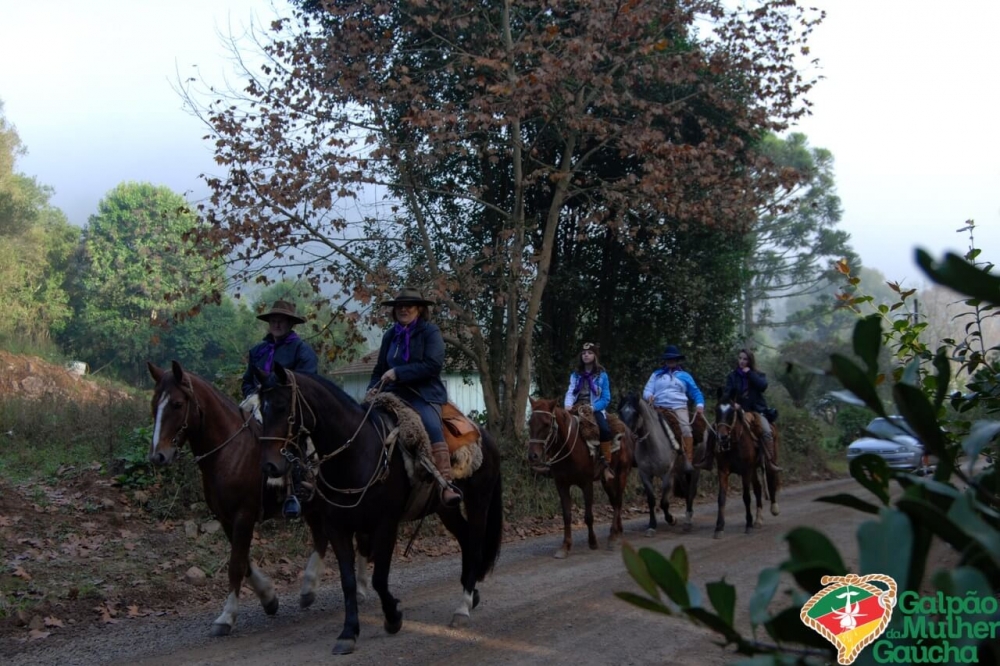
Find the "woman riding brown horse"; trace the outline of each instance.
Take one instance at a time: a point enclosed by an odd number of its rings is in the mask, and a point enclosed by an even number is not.
[[[720,390],[713,436],[719,479],[718,514],[714,538],[721,538],[725,524],[724,514],[731,473],[739,474],[742,481],[744,503],[746,511],[746,533],[750,533],[754,527],[758,527],[763,523],[762,500],[762,486],[758,470],[763,467],[770,501],[770,512],[776,517],[779,513],[777,495],[779,484],[778,472],[764,466],[755,438],[759,436],[753,432],[753,417],[735,401],[723,402]],[[772,424],[775,465],[777,461],[779,446],[779,429]],[[752,486],[756,501],[756,521],[751,513],[750,492]]]
[[[581,432],[581,420],[586,417],[572,414],[563,407],[560,401],[549,399],[531,399],[532,412],[529,421],[528,463],[538,472],[550,474],[555,481],[560,498],[564,525],[564,540],[553,556],[561,560],[568,555],[572,547],[572,501],[569,488],[576,485],[583,492],[585,507],[585,521],[588,528],[588,545],[593,550],[599,546],[593,527],[593,483],[600,475],[601,466],[590,452],[587,442]],[[623,533],[622,504],[628,476],[632,468],[634,446],[631,434],[627,431],[620,437],[620,449],[613,454],[612,465],[613,478],[611,482],[601,480],[614,511],[608,543],[609,550]]]

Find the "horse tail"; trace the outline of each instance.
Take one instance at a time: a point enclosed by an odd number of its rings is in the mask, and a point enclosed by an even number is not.
[[[495,566],[500,554],[503,531],[503,506],[502,477],[498,469],[486,518],[486,526],[482,551],[482,561],[483,565],[477,580],[482,581],[485,577]]]

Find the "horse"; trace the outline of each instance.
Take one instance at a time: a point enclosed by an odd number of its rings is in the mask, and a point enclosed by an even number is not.
[[[464,625],[479,602],[477,586],[493,568],[499,556],[502,538],[503,512],[499,449],[490,433],[480,428],[481,462],[475,472],[453,483],[462,491],[466,516],[460,507],[447,508],[440,503],[436,485],[414,484],[407,473],[404,446],[397,444],[397,434],[377,410],[366,409],[335,384],[319,376],[292,372],[276,364],[272,374],[257,370],[263,415],[262,468],[270,478],[282,477],[291,463],[313,469],[323,526],[337,558],[345,604],[345,621],[333,648],[334,655],[353,653],[360,631],[353,560],[352,537],[357,533],[368,534],[374,568],[372,586],[380,598],[386,632],[396,634],[403,626],[399,602],[389,591],[388,579],[400,522],[435,513],[458,541],[462,552],[462,597],[452,617],[451,626]],[[303,440],[307,433],[314,443],[317,460],[307,460]]]
[[[531,413],[529,420],[528,462],[536,473],[551,475],[555,482],[561,503],[564,526],[563,542],[553,555],[557,559],[565,559],[572,549],[571,504],[570,486],[578,486],[583,494],[585,506],[585,520],[588,530],[588,544],[591,550],[598,549],[598,541],[593,526],[593,485],[598,468],[582,434],[580,417],[569,412],[555,399],[530,399]],[[611,464],[617,465],[614,479],[610,484],[600,479],[614,512],[607,546],[609,551],[623,534],[622,507],[628,476],[633,465],[634,444],[631,433],[626,429],[620,440],[620,448]]]
[[[656,501],[652,479],[659,477],[661,483],[660,506],[668,525],[675,525],[675,520],[669,510],[669,494],[672,488],[674,496],[686,500],[686,510],[683,531],[690,532],[692,528],[693,506],[701,471],[684,458],[684,451],[680,444],[682,433],[678,419],[673,412],[661,413],[635,394],[631,393],[621,400],[618,410],[621,417],[637,437],[635,455],[636,464],[647,500],[650,518],[645,534],[649,538],[656,534],[657,524],[655,511]]]
[[[230,544],[229,568],[229,593],[222,612],[213,622],[211,632],[213,636],[229,635],[234,627],[239,609],[239,596],[243,579],[247,578],[268,616],[278,612],[279,602],[271,580],[250,561],[249,552],[255,525],[260,520],[278,516],[284,496],[283,489],[268,486],[261,471],[260,424],[250,415],[244,416],[237,404],[207,381],[173,361],[170,372],[148,362],[147,367],[155,383],[151,404],[154,428],[148,460],[158,466],[171,464],[183,443],[189,444],[201,473],[204,496],[209,508],[221,524]],[[316,598],[315,587],[322,574],[323,562],[328,543],[311,501],[304,506],[303,516],[311,531],[314,549],[306,566],[300,596],[300,607],[309,607]],[[358,568],[367,588],[367,570],[362,559]]]
[[[748,413],[735,401],[719,400],[715,416],[715,454],[719,478],[718,513],[714,538],[722,538],[725,522],[724,514],[731,473],[739,474],[742,480],[743,497],[746,513],[746,534],[763,524],[762,499],[762,486],[758,470],[763,467],[770,500],[770,510],[773,516],[779,515],[777,496],[779,481],[778,474],[766,468],[747,418]],[[756,501],[756,521],[751,513],[750,490],[752,486]],[[774,449],[777,457],[779,435],[777,427],[771,423],[774,439]]]

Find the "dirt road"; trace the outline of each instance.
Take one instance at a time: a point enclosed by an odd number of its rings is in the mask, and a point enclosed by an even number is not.
[[[388,663],[565,664],[724,664],[735,656],[714,645],[715,634],[687,622],[642,611],[614,598],[613,591],[639,590],[623,568],[620,551],[604,550],[608,526],[600,525],[601,550],[588,551],[584,530],[576,531],[574,550],[563,562],[551,557],[561,537],[553,535],[505,545],[495,572],[480,586],[482,601],[468,627],[454,630],[447,626],[460,595],[458,558],[446,557],[394,566],[389,583],[404,612],[403,629],[395,636],[385,634],[377,600],[362,605],[362,629],[355,655],[334,658],[329,652],[343,621],[341,591],[326,585],[312,609],[299,610],[296,597],[283,597],[280,613],[269,618],[247,598],[232,637],[211,639],[208,628],[218,611],[177,617],[151,618],[76,637],[72,641],[27,643],[18,654],[4,656],[5,664],[92,664],[107,663],[156,664],[384,664]],[[841,549],[849,571],[857,562],[855,528],[868,517],[859,512],[813,501],[816,497],[843,492],[865,493],[853,480],[845,479],[798,486],[780,494],[782,514],[775,519],[765,510],[766,524],[749,536],[743,534],[742,502],[734,496],[727,505],[727,534],[720,540],[713,540],[715,507],[704,503],[696,506],[695,529],[689,534],[662,525],[656,537],[644,538],[645,519],[626,524],[626,537],[635,547],[654,547],[667,555],[678,543],[686,546],[691,564],[691,577],[701,585],[723,577],[737,586],[737,623],[749,630],[747,604],[759,571],[782,561],[788,552],[781,536],[798,525],[820,526]],[[779,589],[777,603],[787,598]]]

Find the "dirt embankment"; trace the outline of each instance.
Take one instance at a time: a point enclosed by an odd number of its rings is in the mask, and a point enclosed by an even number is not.
[[[50,396],[78,402],[103,402],[127,398],[127,394],[119,390],[107,388],[67,368],[47,362],[38,357],[18,355],[0,349],[0,399],[11,397],[19,397],[32,400]]]

